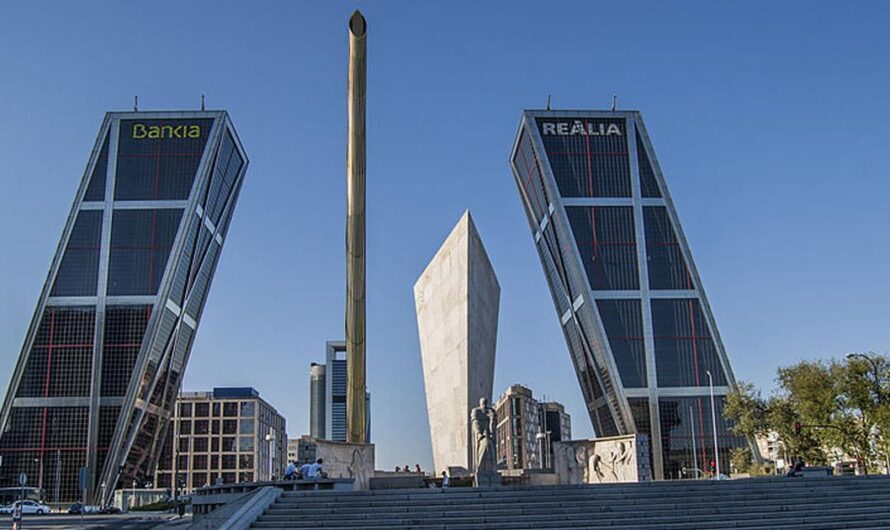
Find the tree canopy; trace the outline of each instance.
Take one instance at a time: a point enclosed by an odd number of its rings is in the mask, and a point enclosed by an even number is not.
[[[732,421],[734,433],[747,436],[763,436],[775,431],[783,444],[788,457],[797,456],[810,464],[824,465],[840,457],[842,453],[860,459],[866,466],[870,462],[884,462],[890,452],[890,392],[887,388],[890,363],[886,357],[873,354],[851,354],[840,360],[820,361],[805,361],[777,370],[777,391],[765,399],[751,383],[739,383],[738,388],[727,396],[724,416]]]

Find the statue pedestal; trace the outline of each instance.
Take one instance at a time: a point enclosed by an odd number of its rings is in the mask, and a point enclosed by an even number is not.
[[[484,487],[488,488],[493,487],[501,487],[501,476],[497,473],[486,473],[477,473],[474,477],[474,487]]]

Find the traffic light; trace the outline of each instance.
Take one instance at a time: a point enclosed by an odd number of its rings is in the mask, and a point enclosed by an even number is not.
[[[793,427],[793,431],[795,436],[800,436],[802,426],[800,422],[794,422]]]

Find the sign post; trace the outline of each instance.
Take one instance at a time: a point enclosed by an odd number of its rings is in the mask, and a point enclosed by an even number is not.
[[[18,477],[18,484],[20,485],[21,489],[21,498],[20,500],[24,501],[24,489],[27,482],[27,475],[23,472],[21,472]]]
[[[79,482],[79,486],[82,492],[83,500],[83,504],[86,505],[87,503],[87,492],[89,488],[91,475],[89,467],[84,466],[79,469],[78,478]]]
[[[82,492],[83,504],[80,514],[81,524],[83,524],[84,513],[87,508],[87,494],[91,481],[91,477],[90,468],[84,466],[79,469],[78,478],[79,486]]]
[[[27,475],[23,472],[21,472],[18,477],[18,482],[21,488],[21,498],[19,502],[13,505],[12,515],[13,523],[13,530],[21,530],[22,512],[25,496],[25,486],[27,482]]]

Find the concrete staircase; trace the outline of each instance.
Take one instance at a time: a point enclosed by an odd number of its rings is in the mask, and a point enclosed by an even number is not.
[[[890,528],[890,476],[869,476],[865,477],[766,478],[725,481],[667,481],[636,484],[605,485],[514,487],[496,489],[400,490],[364,492],[285,492],[253,523],[252,528],[258,530],[312,528],[348,530],[397,529],[436,530],[551,529],[661,529],[665,530],[718,529],[780,529],[825,530],[847,528]]]

